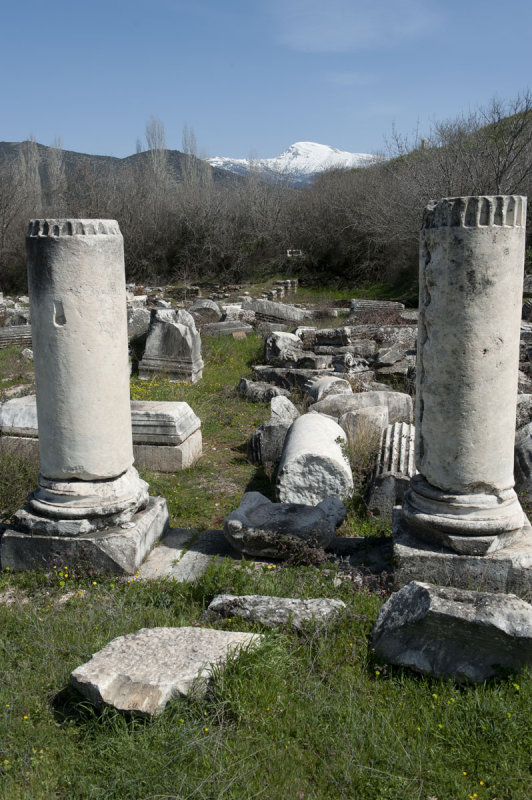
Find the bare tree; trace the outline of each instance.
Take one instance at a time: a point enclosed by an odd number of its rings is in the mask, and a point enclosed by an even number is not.
[[[14,159],[4,159],[0,164],[0,282],[3,291],[7,290],[13,285],[21,289],[25,279],[23,242],[28,220],[27,210],[28,206],[27,186],[25,182],[26,162],[21,150]]]
[[[55,137],[52,147],[47,151],[47,171],[48,177],[46,199],[47,214],[50,216],[62,216],[64,212],[66,192],[67,186],[64,165],[64,160],[62,142],[60,137]]]

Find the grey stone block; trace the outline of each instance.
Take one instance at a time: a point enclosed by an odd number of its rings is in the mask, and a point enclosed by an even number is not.
[[[415,579],[447,586],[494,592],[514,593],[525,599],[532,598],[532,528],[527,520],[517,540],[503,549],[486,555],[475,555],[459,554],[441,545],[424,541],[413,532],[404,521],[401,508],[397,506],[394,510],[393,525],[393,550],[395,566],[394,577],[394,586],[400,587]]]
[[[270,558],[287,558],[298,545],[306,544],[311,547],[328,547],[335,535],[336,528],[345,520],[346,510],[341,501],[335,497],[329,497],[315,506],[298,503],[273,503],[259,492],[249,492],[244,494],[239,507],[225,518],[223,525],[224,534],[233,547],[246,555]]]
[[[378,658],[437,677],[478,683],[501,673],[501,669],[516,671],[532,663],[532,606],[514,595],[473,591],[432,585],[428,583],[413,581],[391,597],[381,609],[373,630],[373,644]]]
[[[316,598],[303,600],[291,598],[256,595],[237,596],[224,594],[214,596],[205,613],[205,619],[234,617],[238,617],[247,621],[258,622],[268,627],[274,627],[288,624],[297,631],[310,622],[327,623],[331,621],[346,608],[345,603],[339,600],[324,598]]]

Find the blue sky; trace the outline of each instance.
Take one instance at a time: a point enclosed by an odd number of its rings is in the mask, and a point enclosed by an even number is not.
[[[146,121],[153,115],[165,124],[167,147],[181,149],[183,125],[191,126],[203,154],[239,157],[277,155],[295,141],[314,141],[354,152],[380,152],[393,124],[404,134],[427,129],[432,120],[449,118],[488,103],[491,97],[511,98],[532,85],[532,1],[524,0],[502,3],[491,0],[197,0],[92,0],[86,3],[59,0],[11,2],[4,0],[0,7],[0,140],[20,141],[32,135],[45,145],[60,137],[66,150],[121,156],[133,154],[137,138],[143,139]]]

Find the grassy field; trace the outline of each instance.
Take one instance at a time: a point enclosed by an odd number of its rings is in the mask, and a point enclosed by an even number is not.
[[[24,348],[17,345],[11,345],[8,347],[0,349],[0,401],[7,399],[6,391],[18,386],[22,387],[20,393],[23,394],[25,390],[31,386],[33,382],[33,368],[32,361],[25,358],[21,353]]]
[[[0,797],[4,800],[170,800],[337,800],[528,800],[532,787],[530,775],[532,675],[510,675],[475,687],[427,678],[377,662],[370,646],[370,630],[387,593],[346,578],[330,562],[319,566],[257,565],[227,560],[213,564],[195,584],[114,579],[75,574],[63,563],[49,573],[0,574]],[[202,625],[201,614],[214,595],[221,592],[338,598],[347,603],[347,613],[327,630],[312,626],[298,635],[286,627],[271,631],[235,619],[213,624],[218,628],[265,632],[264,644],[217,674],[207,695],[172,702],[162,717],[150,722],[123,716],[111,710],[99,712],[68,687],[68,674],[114,637],[148,626]],[[204,351],[206,366],[203,380],[195,386],[132,380],[133,399],[186,400],[202,420],[204,456],[193,469],[173,475],[146,474],[153,494],[162,493],[168,500],[173,526],[191,528],[219,527],[225,514],[236,507],[245,488],[256,488],[273,496],[269,478],[246,462],[246,445],[250,432],[269,415],[268,407],[242,400],[233,391],[241,376],[251,376],[250,365],[261,359],[263,342],[252,336],[245,340],[206,340]],[[37,465],[24,465],[12,456],[0,463],[0,512],[5,521],[37,480]],[[342,533],[371,536],[382,532],[354,502]]]
[[[386,283],[379,283],[367,284],[362,286],[332,289],[328,287],[301,286],[297,294],[293,296],[293,301],[300,303],[316,303],[325,302],[330,306],[332,302],[336,304],[343,302],[347,308],[351,298],[385,300],[399,301],[404,303],[408,306],[417,306],[417,286],[413,287],[411,281],[407,280],[403,284],[393,285]]]

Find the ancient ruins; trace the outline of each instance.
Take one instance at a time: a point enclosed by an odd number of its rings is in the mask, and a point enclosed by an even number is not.
[[[282,560],[310,551],[354,569],[362,568],[370,546],[365,538],[336,536],[356,486],[349,453],[366,448],[374,457],[367,509],[383,523],[393,521],[393,580],[398,590],[382,608],[373,631],[373,645],[379,657],[432,675],[476,682],[494,675],[493,658],[509,670],[530,663],[532,608],[507,591],[526,596],[532,588],[532,530],[514,488],[514,456],[521,490],[531,493],[532,457],[532,327],[521,321],[526,198],[515,196],[445,198],[430,204],[424,212],[420,248],[420,313],[405,310],[402,303],[352,299],[341,327],[320,329],[311,309],[278,301],[298,289],[293,280],[282,281],[255,300],[246,292],[235,300],[225,291],[174,303],[156,286],[125,292],[122,236],[114,220],[33,220],[27,234],[30,297],[11,302],[1,343],[33,341],[36,396],[9,398],[0,407],[0,452],[39,453],[41,469],[38,485],[1,539],[2,568],[31,569],[67,559],[74,568],[130,574],[138,570],[139,579],[195,580],[216,555]],[[264,363],[253,365],[255,381],[243,377],[235,391],[249,402],[269,404],[270,416],[251,435],[247,458],[275,479],[276,502],[250,489],[217,530],[203,530],[192,544],[191,531],[169,529],[165,499],[151,498],[132,461],[158,472],[175,472],[192,466],[202,454],[201,421],[184,401],[129,401],[129,374],[136,367],[142,381],[162,375],[168,380],[195,383],[202,378],[201,335],[244,337],[255,330],[264,337]],[[205,669],[231,647],[260,643],[259,636],[191,628],[152,628],[115,639],[71,675],[71,683],[94,702],[151,716],[160,713],[172,697],[186,694]],[[322,624],[346,611],[340,601],[224,595],[215,599],[202,619],[207,622],[232,615],[268,626],[289,624],[297,629],[318,618]],[[370,552],[375,574],[389,568],[381,548],[392,550],[391,539]],[[446,623],[435,638],[433,617]],[[162,651],[169,672],[157,668]],[[362,322],[369,312],[382,322]],[[388,384],[400,379],[404,392]],[[473,644],[482,633],[482,648]]]

